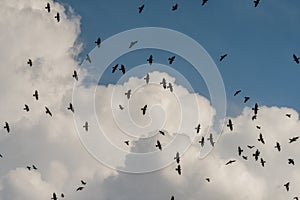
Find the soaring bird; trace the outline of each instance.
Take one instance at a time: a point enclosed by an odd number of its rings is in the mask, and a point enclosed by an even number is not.
[[[260,151],[257,149],[255,153],[254,152],[253,156],[255,159],[257,161],[260,154]]]
[[[290,182],[288,182],[283,185],[286,189],[288,193],[290,186]]]
[[[248,148],[251,149],[255,147],[256,146],[247,145]]]
[[[200,146],[203,147],[205,143],[205,140],[203,136],[202,136],[201,140],[198,142],[202,145]]]
[[[52,114],[48,107],[45,106],[45,108],[46,112],[45,110],[46,114],[49,114],[52,118]]]
[[[77,81],[78,81],[78,75],[76,70],[74,70],[72,77]]]
[[[145,105],[145,106],[141,108],[143,116],[144,115],[146,114],[147,105]]]
[[[88,131],[89,125],[87,121],[86,121],[84,125],[83,124],[83,128],[86,130],[84,131]]]
[[[179,152],[177,152],[175,157],[173,158],[175,159],[177,164],[179,164],[180,160],[180,157]]]
[[[149,84],[150,77],[148,73],[145,78],[144,76],[144,80],[146,81],[146,84]]]
[[[29,106],[26,104],[25,103],[23,110],[26,110],[24,111],[29,112]]]
[[[136,44],[138,43],[137,39],[136,41],[132,41],[129,46],[129,48],[131,48]]]
[[[87,54],[85,60],[89,62],[91,65],[91,61],[92,62],[90,57],[89,54]]]
[[[293,159],[289,158],[288,160],[288,164],[295,165],[295,163]]]
[[[276,144],[275,148],[280,152],[281,151],[281,147],[279,143],[280,142],[276,142]]]
[[[208,182],[210,182],[210,178],[208,178],[204,179]]]
[[[247,156],[242,156],[243,159],[246,160],[248,159]]]
[[[5,122],[4,130],[5,129],[6,129],[8,134],[10,131],[10,127],[8,123],[9,122]]]
[[[300,59],[299,61],[300,57],[298,57],[294,54],[293,53],[293,58],[296,63],[299,64],[300,63]]]
[[[238,148],[238,155],[241,156],[241,155],[243,151],[243,150],[239,145]]]
[[[168,58],[169,64],[172,64],[174,62],[175,58],[175,56],[170,57]]]
[[[244,103],[245,103],[250,100],[250,97],[246,96],[244,98]]]
[[[60,14],[57,12],[56,16],[54,18],[58,19],[57,20],[57,22],[60,22]]]
[[[39,95],[37,90],[36,89],[33,95],[33,98],[34,96],[37,101],[39,99]]]
[[[86,185],[86,182],[82,180],[81,179],[81,183],[82,185]]]
[[[164,136],[165,136],[165,132],[160,130],[159,129],[159,133]]]
[[[46,7],[45,8],[48,12],[49,14],[51,10],[50,3],[47,3]]]
[[[264,167],[266,162],[267,161],[263,160],[263,158],[260,159],[262,167]]]
[[[291,114],[287,113],[289,114],[286,114],[286,117],[291,118]]]
[[[159,140],[157,140],[157,142],[156,147],[160,150],[162,150],[162,148],[161,144]]]
[[[221,56],[219,60],[220,62],[224,60],[225,58],[226,56],[227,58],[227,54],[225,54]]]
[[[120,110],[124,110],[124,107],[123,106],[119,104],[119,106]]]
[[[34,165],[32,165],[32,168],[35,170],[37,170],[37,167]]]
[[[101,38],[99,36],[95,42],[95,44],[96,44],[98,48],[100,48],[101,42]]]
[[[200,126],[202,125],[198,124],[195,128],[197,133],[201,132],[200,131],[201,126],[200,128]]]
[[[299,138],[299,136],[295,137],[289,139],[289,143],[291,143],[296,142]]]
[[[172,6],[172,11],[176,11],[178,8],[178,4],[176,2],[176,4]]]
[[[147,60],[150,65],[153,63],[153,56],[151,54]]]
[[[57,198],[56,193],[53,193],[52,196],[51,200],[52,199],[53,200],[57,200]]]
[[[126,71],[126,70],[125,66],[122,64],[121,63],[121,67],[119,68],[120,72],[121,70],[124,75]]]
[[[237,161],[235,160],[230,160],[224,165],[229,165]]]
[[[124,142],[128,147],[129,145],[129,140],[127,140],[125,141]]]
[[[204,6],[208,1],[209,0],[202,0],[202,6]]]
[[[179,175],[181,175],[181,166],[179,164],[175,170],[178,172]]]
[[[84,189],[84,188],[85,187],[81,186],[77,188],[76,191],[80,191]]]
[[[32,66],[32,60],[30,59],[29,58],[27,63],[31,68]]]
[[[264,139],[261,132],[259,135],[258,142],[259,140],[262,144],[266,144],[265,143]]]
[[[137,12],[141,13],[144,9],[145,5],[144,4],[142,5],[138,8],[139,11]]]
[[[260,0],[254,0],[254,7],[257,7],[260,2]]]
[[[114,73],[117,69],[119,64],[117,64],[113,67],[112,68],[112,73]]]
[[[242,90],[237,90],[234,94],[234,96],[238,95],[241,91]]]
[[[69,110],[74,113],[74,109],[72,103],[69,103],[69,107],[67,107],[67,110]]]

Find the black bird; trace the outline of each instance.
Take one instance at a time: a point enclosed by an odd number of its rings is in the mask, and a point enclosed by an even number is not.
[[[243,151],[243,150],[239,145],[238,148],[238,155],[241,156],[241,155]]]
[[[37,170],[37,167],[34,165],[32,165],[32,168],[35,170]]]
[[[141,108],[143,115],[147,114],[146,113],[147,105],[145,105],[145,106]]]
[[[83,126],[83,127],[87,132],[89,127],[87,120]]]
[[[252,107],[253,112],[254,110],[254,115],[257,115],[259,109],[258,108],[258,104],[256,103],[253,109]]]
[[[33,98],[34,96],[37,101],[39,99],[39,95],[37,90],[36,89],[33,95]]]
[[[149,84],[150,77],[148,73],[145,78],[144,76],[144,80],[146,81],[146,84]]]
[[[165,136],[165,135],[164,131],[159,130],[159,133],[164,136]]]
[[[30,166],[29,166],[26,167],[30,172],[31,168]]]
[[[86,185],[86,182],[82,180],[81,179],[81,183],[82,185]]]
[[[253,115],[252,117],[252,121],[253,120],[257,119],[257,115]]]
[[[296,63],[299,64],[300,62],[299,58],[300,59],[299,57],[298,57],[294,54],[293,53],[293,58]]]
[[[246,103],[249,99],[250,101],[250,97],[246,96],[244,98],[244,103]]]
[[[284,184],[285,187],[288,193],[289,190],[290,182],[286,182],[288,183]]]
[[[61,192],[61,197],[64,198],[64,194],[62,193]]]
[[[298,140],[299,138],[299,136],[295,137],[289,139],[289,143],[292,143]]]
[[[242,90],[237,90],[234,94],[234,96],[238,95],[241,91]]]
[[[0,158],[3,158],[3,156],[4,155],[0,154]]]
[[[29,112],[29,106],[26,104],[25,103],[23,110],[26,110],[24,111]]]
[[[85,60],[89,62],[91,65],[91,61],[92,62],[90,57],[88,53],[86,56],[86,59]]]
[[[69,107],[66,109],[69,110],[74,113],[74,109],[72,103],[69,103]]]
[[[53,193],[52,196],[51,200],[52,199],[53,200],[57,200],[57,198],[56,193]]]
[[[230,118],[229,121],[227,125],[227,127],[229,127],[232,132],[233,130],[233,124]]]
[[[79,186],[76,190],[76,191],[80,191],[84,189],[84,187],[82,185],[80,188]]]
[[[219,60],[220,62],[224,60],[225,58],[226,56],[227,58],[227,54],[225,54],[221,56]]]
[[[162,148],[161,144],[159,140],[157,140],[157,142],[156,147],[160,150],[162,150]]]
[[[181,166],[179,164],[175,170],[178,172],[179,175],[181,175]]]
[[[289,114],[286,114],[286,117],[291,118],[291,114],[287,113]]]
[[[198,124],[195,128],[197,133],[201,132],[200,131],[200,124]]]
[[[202,6],[204,6],[208,1],[209,0],[202,0]]]
[[[45,110],[46,114],[49,114],[52,118],[52,114],[49,109],[49,108],[45,106],[46,112]]]
[[[295,163],[293,159],[289,158],[288,160],[288,164],[295,165]]]
[[[203,147],[205,143],[205,140],[203,136],[202,136],[201,140],[198,142],[202,145],[200,146]]]
[[[279,143],[280,142],[276,142],[276,144],[275,148],[280,152],[281,151],[281,147]]]
[[[257,161],[260,154],[260,151],[257,149],[255,153],[253,155],[256,161]]]
[[[124,94],[128,97],[126,98],[129,99],[131,95],[131,89],[130,89]]]
[[[76,70],[74,70],[72,77],[77,81],[78,81],[78,75]]]
[[[167,85],[166,80],[164,77],[160,83],[161,85],[162,83],[163,88],[166,89],[167,88],[166,83]]]
[[[30,59],[29,58],[27,63],[31,68],[32,66],[32,60]]]
[[[257,129],[261,129],[261,127],[260,126],[256,126]]]
[[[124,108],[123,106],[119,104],[120,111],[121,110],[125,109]]]
[[[254,7],[257,7],[260,2],[260,0],[254,0]]]
[[[243,156],[241,157],[245,160],[247,160],[247,156]]]
[[[263,160],[263,158],[260,159],[262,167],[264,167],[266,162],[267,161]]]
[[[47,3],[46,7],[45,8],[48,12],[49,14],[51,10],[50,3]]]
[[[128,147],[129,145],[129,140],[127,140],[125,141],[124,142]]]
[[[172,83],[169,83],[167,87],[168,88],[170,89],[170,92],[173,92],[173,88]]]
[[[129,46],[129,48],[132,48],[134,45],[138,43],[138,41],[132,41]]]
[[[176,4],[172,6],[172,11],[176,11],[178,8],[178,4],[176,2]]]
[[[101,40],[101,38],[99,36],[95,42],[98,48],[100,48]]]
[[[210,182],[210,178],[208,178],[204,179],[208,182]]]
[[[119,64],[117,64],[113,67],[112,68],[112,73],[114,73],[117,69]]]
[[[262,133],[260,133],[259,136],[258,141],[259,141],[263,144],[265,144],[265,142],[263,138]]]
[[[210,137],[206,139],[209,140],[212,146],[214,147],[215,142],[213,141],[213,137],[212,133],[210,133]]]
[[[179,152],[177,152],[175,157],[174,158],[179,165],[180,159],[180,157]]]
[[[54,18],[58,19],[57,20],[57,22],[60,22],[60,14],[57,12],[56,16]]]
[[[172,195],[171,200],[175,200],[174,195],[173,197]]]
[[[125,74],[126,70],[124,65],[122,63],[121,66],[119,69],[121,71],[122,71],[123,74]]]
[[[4,130],[5,128],[9,134],[10,131],[10,127],[8,123],[9,122],[5,122]]]
[[[172,64],[174,62],[175,58],[175,56],[170,57],[168,58],[169,64]]]
[[[253,146],[247,145],[248,148],[251,149],[255,147],[256,146]]]
[[[297,197],[292,198],[295,200],[299,200],[299,198]]]
[[[235,160],[230,160],[224,165],[229,165],[237,161]]]
[[[142,5],[138,8],[140,14],[144,9],[145,5],[144,4]]]
[[[150,65],[153,63],[153,56],[151,54],[147,60]]]

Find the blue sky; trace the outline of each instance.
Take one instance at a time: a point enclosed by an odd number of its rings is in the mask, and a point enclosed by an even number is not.
[[[300,55],[299,41],[300,29],[298,25],[300,17],[300,2],[296,0],[285,1],[273,0],[263,0],[258,7],[254,9],[252,1],[240,0],[222,1],[210,0],[205,6],[201,7],[201,1],[160,1],[156,0],[150,1],[131,0],[133,1],[116,0],[112,1],[108,0],[93,0],[85,1],[65,0],[60,2],[70,5],[81,18],[81,32],[80,41],[84,43],[84,48],[79,59],[83,59],[85,55],[95,47],[94,42],[99,35],[104,40],[113,35],[129,29],[148,26],[170,28],[181,32],[191,37],[200,43],[208,52],[216,63],[223,78],[228,98],[228,114],[234,115],[238,113],[243,106],[242,100],[243,96],[250,96],[251,100],[248,105],[251,106],[256,102],[262,105],[275,106],[285,106],[294,108],[300,111],[299,99],[300,95],[297,91],[300,84],[300,66],[293,62],[292,57],[293,53]],[[197,91],[207,96],[207,90],[200,76],[195,76],[190,66],[183,68],[179,65],[174,64],[174,68],[182,69]],[[155,51],[133,52],[139,64],[146,62],[147,56]],[[108,72],[102,83],[107,83],[117,81]],[[118,58],[118,62],[125,62],[129,67],[135,63],[129,57],[124,60]],[[243,91],[240,97],[232,98],[233,92],[239,89]],[[163,62],[164,53],[155,52],[158,57],[157,62]],[[229,55],[221,64],[218,60],[219,56],[225,53]],[[171,12],[171,5],[179,3],[179,9],[175,12]],[[142,14],[138,14],[137,8],[145,3],[145,8]]]

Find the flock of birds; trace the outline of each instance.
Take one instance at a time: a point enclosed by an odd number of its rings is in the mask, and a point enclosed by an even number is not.
[[[260,161],[261,166],[264,167],[266,166],[266,160],[264,160],[259,149],[256,149],[252,155],[255,161]],[[177,151],[174,159],[177,164],[175,171],[177,171],[178,175],[182,175],[182,169],[180,163],[180,155]],[[122,72],[122,74],[126,74],[126,68],[124,64],[117,64],[112,67],[112,73],[114,73],[118,70]],[[164,77],[160,83],[163,89],[168,89],[172,92],[174,91],[172,83],[168,83]],[[249,155],[243,154],[244,150],[241,146],[237,146],[237,155],[243,159],[248,160]],[[252,120],[258,119],[257,118],[259,107],[257,102],[252,109],[253,113]],[[212,147],[214,147],[215,143],[213,136],[211,133],[207,139]],[[81,186],[77,187],[76,191],[80,191],[84,189],[87,183],[81,179]],[[231,132],[234,130],[234,125],[231,119],[229,119],[227,125]],[[257,141],[265,145],[265,140],[262,133],[259,134]],[[161,151],[162,151],[163,147],[158,139],[154,147]],[[74,113],[75,111],[73,104],[70,102],[66,109]],[[295,142],[299,139],[299,135],[288,139],[290,144]],[[39,99],[39,93],[36,89],[32,95],[37,102]],[[203,148],[205,144],[205,138],[206,137],[202,136],[199,142],[200,146]],[[148,105],[144,105],[141,109],[141,114],[145,115],[147,111]],[[4,128],[10,134],[11,128],[8,122],[5,122]],[[292,55],[294,61],[298,64],[300,64],[300,58],[295,54]],[[168,62],[170,65],[174,63],[176,56],[168,57]],[[51,117],[52,117],[52,113],[49,108],[45,105],[45,113]],[[295,160],[289,157],[286,162],[290,165],[295,165]],[[274,147],[279,153],[281,150],[281,145],[277,141]],[[128,100],[129,100],[132,94],[131,89],[124,93]],[[283,184],[287,192],[290,190],[290,182],[288,182]],[[31,169],[35,170],[39,170],[35,165],[25,166],[30,171]],[[99,37],[95,42],[95,43],[99,49],[101,45],[101,38]],[[85,131],[89,131],[89,123],[86,121],[83,126]],[[150,66],[153,62],[153,55],[150,55],[147,61]],[[72,76],[78,82],[78,75],[76,70],[74,70]],[[199,134],[201,129],[201,125],[197,124],[195,128],[197,134]],[[29,105],[25,104],[23,109],[26,113],[30,111]],[[49,2],[45,8],[48,13],[52,12],[51,11],[51,7]],[[131,48],[139,42],[137,41],[133,41],[129,43],[129,48]],[[147,85],[150,79],[150,75],[148,73],[144,78]],[[51,198],[53,200],[57,200],[59,195],[54,192]],[[230,160],[224,164],[226,165],[230,165],[236,162],[238,160]],[[143,4],[137,9],[140,14],[144,9],[145,5]],[[225,54],[220,56],[219,61],[223,61],[229,54]],[[177,3],[172,6],[172,11],[176,11],[179,8]],[[58,11],[54,17],[60,23],[60,15]],[[93,63],[90,57],[87,53],[86,58],[86,62]],[[27,63],[31,68],[33,65],[33,61],[30,59],[28,59]],[[245,103],[250,100],[250,96],[245,96],[243,102]],[[254,6],[257,7],[261,0],[254,0]],[[236,96],[240,94],[242,90],[238,90],[232,95]],[[247,149],[254,149],[255,145],[247,145]],[[207,0],[202,0],[202,7],[209,1]],[[120,110],[124,110],[126,108],[122,105],[119,105]],[[129,146],[130,142],[131,141],[127,140],[123,142]],[[162,130],[157,131],[164,136],[165,132]],[[285,117],[291,118],[291,114],[287,113]],[[205,180],[208,182],[212,181],[208,176]],[[59,197],[64,198],[65,195],[62,192]],[[261,129],[260,125],[255,127],[258,129]],[[172,196],[170,200],[175,200],[174,196]],[[2,154],[0,154],[0,158],[4,158]],[[294,197],[295,200],[298,200],[298,197]]]

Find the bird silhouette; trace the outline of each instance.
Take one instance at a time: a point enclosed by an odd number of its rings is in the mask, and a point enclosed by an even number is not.
[[[287,193],[289,191],[290,187],[290,182],[288,182],[284,184],[285,189],[286,187]]]
[[[261,129],[261,126],[256,126],[257,129]]]
[[[162,148],[161,144],[159,140],[157,140],[157,142],[156,147],[160,150],[162,150]]]
[[[266,144],[265,143],[264,139],[261,132],[259,135],[258,142],[259,140],[262,144]]]
[[[247,156],[242,156],[243,159],[246,160],[248,159]]]
[[[208,1],[209,0],[202,0],[202,6],[204,6]]]
[[[86,182],[82,180],[81,179],[81,183],[82,185],[86,185]]]
[[[245,103],[250,100],[250,97],[246,96],[244,98],[244,103]]]
[[[260,154],[260,151],[257,149],[255,153],[254,152],[253,156],[255,159],[257,161]]]
[[[29,110],[30,110],[28,105],[26,104],[25,103],[23,110],[26,110],[24,111],[29,112]]]
[[[204,179],[208,182],[212,181],[209,179],[211,178],[209,178]]]
[[[129,140],[127,140],[125,141],[124,142],[128,147],[129,145]]]
[[[44,8],[46,9],[49,14],[51,10],[50,3],[47,3],[46,7]]]
[[[288,160],[288,164],[295,165],[295,163],[293,159],[289,158]]]
[[[264,167],[266,162],[267,161],[263,160],[263,158],[260,159],[262,167]]]
[[[239,145],[238,148],[238,155],[241,156],[241,155],[243,151],[243,150]]]
[[[55,192],[54,194],[53,192],[51,200],[52,199],[53,200],[57,200],[57,196]]]
[[[77,81],[78,81],[78,75],[76,70],[74,70],[73,73],[72,77]]]
[[[112,68],[112,73],[114,73],[117,69],[119,64],[117,64],[113,67]]]
[[[31,68],[32,66],[32,60],[30,59],[29,58],[27,63]]]
[[[179,164],[175,170],[178,172],[179,175],[181,175],[181,166]]]
[[[254,0],[254,7],[257,7],[260,2],[260,0]]]
[[[291,143],[296,142],[299,138],[299,136],[295,137],[289,139],[289,143]]]
[[[141,108],[143,116],[144,115],[146,114],[147,105],[145,105],[145,106]]]
[[[169,64],[172,64],[174,62],[175,58],[175,56],[170,57],[168,58]]]
[[[286,114],[286,117],[291,118],[291,114]]]
[[[123,106],[119,104],[119,106],[120,110],[124,110],[124,107]]]
[[[67,107],[67,110],[69,110],[74,113],[74,108],[72,104],[73,103],[69,103],[69,107]]]
[[[99,36],[95,42],[95,44],[96,44],[98,48],[100,48],[101,42],[101,38]]]
[[[248,148],[251,149],[255,147],[256,146],[247,145]]]
[[[124,75],[126,71],[126,70],[125,66],[122,64],[121,63],[121,67],[119,68],[120,72],[121,70]]]
[[[298,57],[294,54],[293,53],[293,58],[296,63],[299,64],[300,62],[300,57]]]
[[[8,134],[10,131],[10,127],[8,123],[9,122],[5,122],[4,130],[5,129],[6,129]]]
[[[139,11],[137,12],[141,13],[144,9],[145,5],[144,4],[142,5],[138,8]]]
[[[172,6],[172,11],[176,11],[178,8],[178,4],[176,2],[176,4]]]
[[[224,165],[229,165],[237,161],[235,160],[230,160]]]
[[[241,90],[237,90],[234,94],[234,96],[239,95],[237,94],[241,93]]]
[[[56,16],[54,18],[58,19],[57,20],[57,22],[60,22],[60,14],[57,12]]]
[[[37,167],[34,165],[32,165],[32,168],[35,170],[37,170]]]
[[[81,186],[77,188],[76,191],[80,191],[84,189],[84,188],[85,187]]]
[[[90,57],[89,54],[87,54],[85,60],[89,62],[91,65],[92,62]]]
[[[151,54],[147,60],[150,65],[152,65],[153,61],[153,56]]]
[[[280,142],[276,142],[276,144],[275,148],[280,152],[281,151],[281,147],[279,143]]]
[[[159,133],[164,136],[165,136],[165,132],[160,130],[159,129]]]
[[[39,94],[37,90],[36,89],[33,95],[33,98],[34,96],[36,100],[39,100]]]
[[[203,147],[205,143],[205,138],[202,136],[201,140],[198,142],[202,145],[200,146]]]
[[[224,60],[227,56],[227,54],[225,54],[221,56],[219,60],[220,62]]]
[[[132,41],[129,46],[129,48],[131,48],[136,44],[138,43],[137,39],[136,41]]]
[[[45,111],[46,109],[45,113],[50,115],[52,118],[52,114],[48,107],[45,106]]]
[[[171,200],[175,200],[174,196],[171,196]]]

